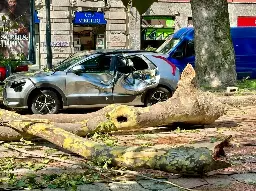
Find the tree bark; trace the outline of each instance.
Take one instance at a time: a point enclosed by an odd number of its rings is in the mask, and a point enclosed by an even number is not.
[[[233,86],[236,81],[235,58],[234,50],[231,38],[230,31],[230,26],[227,0],[191,0],[192,13],[193,17],[193,23],[195,31],[195,52],[196,56],[195,67],[198,74],[197,78],[199,83],[200,87],[218,87]]]
[[[126,167],[130,169],[145,168],[160,170],[173,173],[177,173],[185,175],[202,175],[207,172],[218,169],[228,167],[231,165],[224,161],[213,159],[213,152],[206,148],[181,147],[173,148],[168,150],[143,147],[108,147],[108,146],[84,139],[80,137],[62,129],[53,127],[44,123],[29,123],[23,130],[23,131],[35,136],[40,137],[56,145],[68,150],[96,163],[96,164],[101,165],[107,163],[113,166],[122,167]],[[21,127],[16,126],[17,130],[21,130]]]
[[[81,136],[85,136],[89,133],[100,132],[108,132],[120,130],[126,130],[169,125],[176,122],[194,125],[201,125],[210,124],[224,114],[225,108],[223,104],[219,102],[217,98],[212,94],[203,92],[197,89],[195,82],[195,71],[191,65],[187,65],[181,76],[177,89],[172,97],[165,102],[161,102],[149,107],[141,108],[123,105],[110,105],[96,112],[84,115],[83,120],[79,122],[62,128]],[[16,129],[20,128],[19,131],[22,132],[31,119],[29,119],[23,116],[2,110],[0,110],[0,116],[3,121],[7,121],[9,126]],[[62,125],[53,123],[47,125],[62,127]],[[43,123],[50,123],[49,120],[44,120]]]

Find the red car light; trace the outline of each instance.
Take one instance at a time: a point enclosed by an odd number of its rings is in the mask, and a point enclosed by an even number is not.
[[[175,77],[176,69],[178,67],[174,66],[176,65],[174,64],[164,57],[162,56],[153,56],[156,58],[162,59],[163,60],[168,63],[168,64],[172,66],[172,73]]]
[[[19,72],[28,71],[28,65],[21,65],[16,67],[15,72]]]
[[[6,75],[6,68],[5,67],[1,67],[0,65],[0,81],[3,81],[5,79]]]

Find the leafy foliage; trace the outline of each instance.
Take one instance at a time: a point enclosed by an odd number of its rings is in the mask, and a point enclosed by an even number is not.
[[[19,58],[14,58],[16,57],[12,56],[8,58],[7,58],[2,54],[4,53],[0,53],[0,66],[5,66],[3,67],[9,66],[13,69],[14,69],[22,63],[22,61],[25,61],[26,59],[26,58],[23,54],[19,54],[18,57]]]
[[[136,8],[140,14],[141,14],[145,13],[148,9],[153,3],[159,1],[157,0],[148,0],[144,1],[140,0],[122,0],[122,1],[124,5],[125,6],[127,7],[128,5],[132,5],[131,6]]]

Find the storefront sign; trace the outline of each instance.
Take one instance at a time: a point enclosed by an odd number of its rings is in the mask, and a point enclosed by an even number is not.
[[[75,16],[74,21],[73,23],[78,25],[89,24],[89,25],[92,24],[105,24],[107,23],[104,17],[104,13],[102,12],[75,12]]]
[[[69,46],[69,42],[61,41],[57,41],[55,42],[51,42],[51,47],[68,47]],[[45,47],[46,47],[46,42],[42,42],[42,46]]]
[[[34,22],[35,24],[39,24],[40,22],[40,20],[39,20],[37,11],[35,11],[34,14]]]
[[[238,26],[249,26],[256,27],[256,17],[254,16],[240,16],[239,18],[238,16],[237,25]]]

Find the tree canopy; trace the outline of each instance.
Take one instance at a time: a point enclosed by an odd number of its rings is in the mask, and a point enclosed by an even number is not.
[[[141,14],[145,13],[148,9],[153,3],[159,1],[157,0],[122,0],[123,3],[126,8],[130,2],[133,8],[134,6],[138,11]]]

